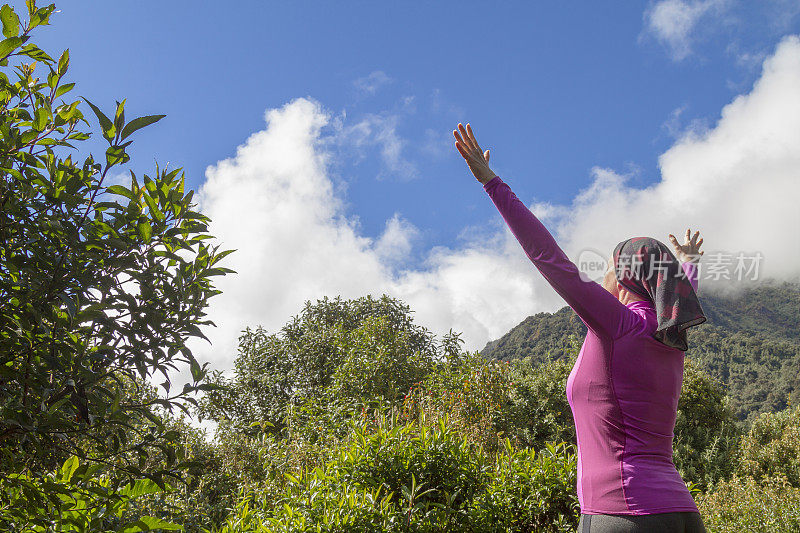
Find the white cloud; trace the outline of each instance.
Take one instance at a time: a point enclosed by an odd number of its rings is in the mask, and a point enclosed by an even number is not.
[[[701,20],[708,15],[721,13],[727,6],[727,0],[699,0],[695,1],[679,0],[660,0],[653,5],[645,13],[647,28],[658,40],[669,47],[673,60],[680,61],[689,56],[692,50],[692,43]]]
[[[764,64],[762,75],[749,94],[739,96],[722,110],[721,119],[714,127],[706,130],[689,129],[659,160],[662,180],[645,190],[626,187],[624,177],[606,169],[594,169],[594,184],[575,199],[569,219],[563,217],[559,228],[566,250],[575,250],[590,243],[608,250],[624,238],[635,235],[651,235],[664,241],[668,233],[677,233],[689,226],[705,232],[706,262],[713,250],[733,252],[760,252],[764,255],[763,274],[785,279],[797,279],[800,275],[800,212],[795,205],[800,195],[800,39],[788,36]]]
[[[353,84],[360,92],[369,95],[373,95],[382,87],[389,84],[393,81],[385,72],[378,70],[372,72],[367,76],[356,79]]]
[[[375,244],[374,249],[381,261],[390,264],[399,262],[408,257],[411,252],[414,240],[418,237],[420,232],[413,224],[406,220],[402,219],[399,213],[395,213],[393,217],[386,222],[386,226],[384,232]]]
[[[319,133],[331,118],[316,102],[302,98],[267,112],[267,128],[251,136],[233,157],[208,168],[206,181],[199,191],[201,210],[212,218],[211,232],[228,248],[237,250],[226,263],[238,273],[218,279],[223,293],[212,300],[209,316],[218,326],[208,332],[214,346],[198,345],[197,354],[221,368],[229,368],[235,355],[236,340],[243,327],[261,325],[274,332],[302,308],[304,301],[329,296],[355,297],[388,293],[409,302],[418,320],[440,334],[452,329],[463,331],[471,349],[481,349],[486,341],[500,335],[540,305],[558,308],[557,298],[533,275],[509,233],[498,231],[492,248],[470,242],[458,251],[441,248],[430,251],[425,270],[396,272],[393,266],[410,253],[418,230],[398,213],[388,220],[383,236],[375,240],[359,235],[355,218],[348,217],[327,172],[331,156],[325,148],[333,145]],[[542,302],[534,299],[536,285],[548,296]],[[473,194],[485,195],[478,186]]]
[[[334,141],[344,150],[355,150],[358,154],[359,158],[364,159],[367,150],[378,146],[383,167],[377,178],[382,179],[393,176],[403,180],[410,180],[418,177],[418,171],[407,155],[408,142],[398,132],[398,126],[404,111],[391,113],[375,114],[367,114],[358,122],[349,126],[340,121],[335,124],[338,130]],[[407,98],[404,102],[404,108],[408,108],[413,100]]]
[[[301,98],[266,113],[267,126],[239,147],[235,156],[210,167],[200,193],[201,209],[212,218],[211,232],[227,247],[239,250],[226,262],[239,273],[221,278],[218,285],[224,292],[212,300],[209,316],[219,327],[209,332],[214,347],[200,346],[197,353],[220,368],[229,368],[235,355],[236,340],[243,327],[261,325],[274,332],[302,309],[303,301],[338,295],[349,298],[386,293],[404,300],[414,309],[416,321],[440,335],[450,329],[462,332],[469,349],[479,349],[537,311],[552,311],[564,304],[529,262],[499,216],[465,235],[456,248],[437,247],[424,253],[426,259],[419,269],[398,268],[412,251],[418,230],[398,212],[388,220],[383,234],[375,240],[360,235],[355,218],[346,213],[342,196],[335,190],[329,172],[334,150],[342,146],[320,133],[332,117],[316,102]],[[610,253],[616,243],[633,235],[651,235],[663,240],[689,226],[703,230],[707,245],[706,261],[714,250],[762,252],[763,272],[784,279],[800,277],[799,211],[796,204],[800,194],[800,39],[787,37],[764,65],[763,75],[750,93],[739,97],[723,109],[720,121],[707,131],[685,133],[660,159],[662,180],[642,190],[627,185],[626,177],[608,169],[593,169],[594,182],[567,206],[536,203],[533,208],[553,227],[563,248],[574,260],[582,249],[589,247]],[[473,194],[489,202],[478,186],[457,194]],[[349,141],[358,143],[360,138],[355,132]]]

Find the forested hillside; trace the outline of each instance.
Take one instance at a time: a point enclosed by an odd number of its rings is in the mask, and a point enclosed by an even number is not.
[[[740,421],[750,420],[759,413],[779,411],[800,401],[800,284],[780,283],[768,283],[730,295],[701,293],[701,303],[709,321],[690,330],[688,356],[713,377],[721,382],[730,399],[730,404]],[[484,356],[505,361],[530,357],[535,362],[548,362],[561,359],[565,353],[564,347],[571,334],[581,338],[586,334],[586,327],[569,307],[565,307],[555,313],[539,313],[529,317],[502,337],[487,344],[481,352]]]

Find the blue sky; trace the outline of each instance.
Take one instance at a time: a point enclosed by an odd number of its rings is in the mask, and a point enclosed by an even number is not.
[[[565,202],[590,183],[590,168],[600,166],[634,173],[634,183],[644,185],[658,179],[657,157],[673,142],[669,127],[680,129],[695,120],[713,123],[733,96],[749,89],[760,70],[760,63],[739,58],[771,53],[782,35],[800,30],[797,8],[788,12],[788,2],[731,3],[719,14],[707,13],[685,37],[692,54],[676,62],[672,49],[647,28],[648,5],[640,2],[263,2],[138,2],[64,2],[40,37],[49,49],[70,48],[72,77],[80,83],[76,92],[109,109],[116,99],[127,98],[129,113],[166,113],[166,119],[137,137],[133,152],[137,167],[155,160],[185,167],[190,185],[200,186],[206,166],[229,156],[252,133],[263,127],[263,111],[302,96],[312,97],[333,112],[346,111],[349,121],[370,113],[398,115],[396,130],[405,145],[401,155],[415,168],[410,174],[384,169],[376,146],[360,159],[344,157],[337,170],[351,186],[347,196],[367,235],[378,235],[386,218],[399,209],[418,226],[429,230],[431,243],[447,245],[478,212],[487,217],[492,205],[467,201],[466,209],[448,210],[419,198],[420,186],[440,196],[463,193],[464,167],[452,147],[450,132],[458,121],[472,121],[481,142],[492,148],[497,172],[514,179],[519,197]],[[383,74],[374,94],[358,89],[356,82],[377,71]],[[794,16],[777,16],[781,8]]]
[[[591,245],[606,251],[625,235],[620,221],[576,227],[575,211],[599,208],[610,193],[641,200],[694,186],[677,177],[666,183],[666,168],[706,168],[727,191],[742,187],[715,143],[751,132],[747,117],[774,116],[754,109],[758,102],[776,102],[781,123],[793,118],[797,96],[780,72],[794,70],[792,36],[800,32],[800,1],[676,0],[641,2],[200,2],[139,0],[106,2],[62,2],[37,41],[52,54],[69,47],[71,79],[78,82],[76,93],[109,110],[116,99],[127,98],[127,116],[162,113],[168,117],[137,135],[131,152],[136,172],[151,171],[154,161],[184,167],[190,187],[206,187],[206,210],[220,220],[217,232],[227,246],[248,249],[233,266],[244,273],[224,287],[232,295],[216,309],[223,352],[241,327],[261,323],[276,330],[310,298],[386,291],[410,301],[421,321],[436,331],[463,330],[470,348],[479,348],[533,312],[562,305],[539,281],[522,281],[522,268],[531,269],[499,224],[496,212],[453,147],[452,130],[458,122],[471,122],[481,145],[492,150],[492,166],[525,202],[537,207],[571,254]],[[752,251],[762,246],[755,235],[738,242],[722,211],[717,217],[694,217],[723,249]],[[786,206],[758,231],[783,231],[794,222]],[[799,147],[763,160],[761,169],[788,168]],[[334,248],[304,247],[298,242],[329,230]],[[791,254],[774,275],[794,277],[800,268]],[[347,261],[366,264],[361,284],[353,282]],[[785,170],[773,183],[795,187],[797,171]],[[286,178],[325,194],[292,193]],[[763,68],[772,57],[777,74],[768,79]],[[669,231],[679,232],[686,218],[672,218]],[[750,109],[737,111],[737,97],[749,97]],[[341,272],[330,264],[340,252],[345,255]],[[309,223],[303,206],[323,214]],[[672,213],[693,205],[690,193]],[[267,194],[261,203],[252,203],[255,190]],[[706,189],[706,214],[715,207]],[[264,121],[268,110],[274,111],[272,127]],[[758,80],[764,80],[763,96],[756,95]],[[320,157],[319,168],[301,164]],[[476,285],[493,278],[483,294]],[[260,176],[252,184],[240,185],[250,175]],[[277,149],[285,136],[297,141]],[[319,262],[321,271],[301,266]],[[261,229],[237,233],[243,225]],[[795,141],[789,132],[780,144]]]

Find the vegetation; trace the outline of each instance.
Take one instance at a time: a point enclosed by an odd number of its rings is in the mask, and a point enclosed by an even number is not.
[[[111,169],[129,162],[130,135],[163,117],[149,116],[126,120],[123,101],[118,102],[112,119],[87,101],[109,146],[101,162],[90,156],[78,162],[76,144],[89,139],[80,101],[68,99],[74,84],[65,82],[69,64],[68,50],[55,60],[30,41],[34,29],[47,23],[55,5],[40,8],[28,0],[26,22],[7,4],[0,11],[5,39],[0,42],[0,222],[0,396],[0,523],[5,531],[29,527],[51,528],[64,523],[63,500],[76,501],[75,491],[122,495],[129,480],[151,479],[161,490],[182,465],[171,443],[178,437],[162,423],[161,410],[188,409],[205,373],[187,347],[187,339],[201,334],[207,300],[215,293],[210,279],[227,271],[216,264],[225,254],[205,244],[207,217],[193,210],[192,192],[185,192],[179,170],[156,169],[155,175],[138,179],[132,170],[130,187],[104,184]],[[98,487],[75,485],[73,475],[49,475],[58,468],[72,470],[76,456],[97,479]],[[194,382],[177,391],[171,390],[169,372],[183,365],[189,366]],[[161,374],[166,395],[145,397],[137,393],[140,382],[157,378]],[[144,468],[153,454],[163,455],[165,461],[148,463],[156,468]]]
[[[126,120],[122,101],[110,117],[86,101],[109,147],[99,163],[91,155],[78,162],[78,146],[90,136],[82,102],[68,99],[68,51],[55,60],[30,41],[36,27],[47,23],[55,6],[40,7],[28,0],[26,22],[7,5],[0,9],[4,38],[0,43],[0,234],[0,446],[0,529],[17,533],[82,531],[297,532],[420,531],[530,532],[573,531],[577,524],[575,430],[564,389],[585,329],[571,310],[535,315],[478,354],[464,351],[457,332],[438,338],[414,322],[410,307],[388,296],[311,301],[277,333],[258,328],[243,331],[232,376],[199,365],[186,343],[209,324],[203,312],[214,293],[213,277],[231,272],[219,263],[227,253],[206,244],[208,219],[196,211],[179,170],[160,169],[139,179],[132,169],[130,187],[104,184],[111,169],[127,165],[131,134],[163,117],[159,115]],[[674,462],[695,495],[710,531],[800,531],[800,410],[798,406],[798,288],[790,285],[760,287],[742,299],[711,296],[704,304],[713,323],[693,330],[675,431]],[[213,441],[191,424],[185,414],[213,420],[217,426]],[[188,370],[192,382],[174,391],[170,380],[172,370]]]

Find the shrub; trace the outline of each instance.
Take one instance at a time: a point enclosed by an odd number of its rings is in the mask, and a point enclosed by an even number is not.
[[[463,435],[471,442],[481,445],[491,453],[498,448],[503,428],[503,411],[508,405],[511,384],[508,372],[508,363],[487,360],[475,352],[447,362],[440,362],[428,376],[410,389],[403,402],[402,415],[406,420],[417,420],[425,424],[433,424],[446,419],[449,427]]]
[[[516,450],[507,439],[503,449],[496,457],[490,483],[471,505],[469,516],[470,529],[474,531],[494,532],[573,532],[578,525],[579,507],[575,488],[577,482],[576,475],[577,459],[572,446],[564,443],[558,445],[548,444],[538,454],[531,448]]]
[[[156,167],[153,176],[131,173],[130,186],[108,183],[111,175],[131,160],[128,151],[136,131],[163,118],[160,114],[126,120],[124,99],[110,117],[86,100],[109,147],[98,160],[79,148],[90,138],[80,100],[71,98],[75,83],[66,83],[71,56],[66,50],[55,60],[31,40],[38,26],[47,25],[56,5],[37,7],[35,0],[26,1],[22,19],[10,4],[0,7],[4,38],[0,46],[0,297],[0,455],[0,520],[23,523],[29,519],[26,508],[5,501],[21,485],[25,494],[56,500],[60,489],[70,499],[73,487],[54,478],[46,488],[38,481],[71,456],[112,467],[111,477],[149,478],[159,484],[182,468],[169,446],[170,436],[157,416],[162,409],[188,412],[205,372],[189,348],[191,337],[204,337],[200,328],[209,324],[205,311],[210,298],[219,292],[213,286],[214,277],[232,272],[218,263],[227,253],[207,244],[209,219],[194,209],[193,192],[185,190],[182,172]],[[140,403],[127,401],[128,384],[162,378],[164,394]],[[189,382],[180,390],[171,390],[170,373],[183,365],[191,370]],[[142,466],[152,455],[165,459],[164,469],[146,472]]]
[[[760,416],[755,420],[750,430],[742,439],[736,463],[737,473],[741,476],[750,476],[757,480],[778,476],[784,477],[792,487],[800,488],[800,406],[793,409],[787,409],[778,413],[767,413]]]
[[[800,489],[790,485],[785,478],[778,477],[765,479],[759,482],[751,477],[734,477],[730,480],[720,481],[713,493],[698,497],[698,506],[708,530],[714,533],[739,533],[743,531],[756,531],[760,533],[783,533],[800,531]]]
[[[732,474],[737,443],[740,436],[735,416],[730,407],[721,384],[695,365],[690,358],[685,358],[684,375],[674,431],[673,456],[675,465],[684,480],[691,482],[701,490],[711,489],[718,480],[728,477]]]
[[[73,455],[56,470],[35,478],[27,474],[10,474],[0,488],[4,502],[16,508],[16,516],[12,519],[0,518],[2,530],[11,533],[55,533],[80,531],[137,533],[154,529],[164,531],[183,529],[179,525],[154,517],[134,512],[133,503],[144,496],[166,492],[150,479],[143,479],[120,486],[112,482],[100,466],[83,463]],[[58,487],[58,494],[49,493],[53,487]]]
[[[218,421],[229,420],[242,432],[255,423],[267,422],[274,433],[282,433],[298,408],[315,418],[319,413],[317,407],[328,406],[332,400],[346,404],[400,403],[409,388],[428,374],[435,362],[457,357],[460,352],[458,335],[451,333],[438,342],[427,329],[413,323],[411,308],[402,302],[384,295],[378,299],[369,296],[351,300],[325,298],[313,303],[307,302],[301,314],[293,318],[277,334],[269,334],[261,328],[246,331],[240,336],[239,353],[235,361],[235,376],[230,381],[218,373],[211,378],[214,383],[224,385],[225,389],[209,393],[203,403],[203,414]]]
[[[516,451],[507,439],[502,450],[494,457],[449,428],[444,419],[432,427],[414,423],[389,427],[390,422],[384,418],[375,430],[356,429],[347,443],[325,464],[315,468],[286,471],[273,485],[283,484],[283,490],[267,495],[256,490],[243,494],[234,511],[218,531],[224,533],[283,531],[303,532],[416,531],[422,532],[459,531],[519,531],[564,531],[577,525],[577,503],[575,495],[575,455],[568,446],[550,446],[539,454],[530,450]]]
[[[511,391],[509,405],[503,410],[504,419],[502,424],[508,435],[521,445],[541,450],[547,442],[563,442],[576,443],[575,428],[571,410],[566,396],[566,382],[577,354],[577,347],[573,345],[574,353],[569,358],[538,365],[534,365],[530,358],[515,360],[510,367]]]

